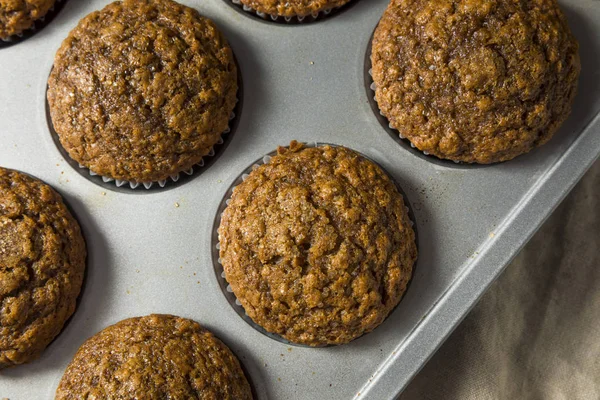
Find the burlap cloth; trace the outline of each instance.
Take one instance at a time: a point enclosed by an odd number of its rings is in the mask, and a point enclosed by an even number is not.
[[[402,394],[399,400],[454,400],[486,399],[600,400],[600,160],[592,168],[491,288]]]

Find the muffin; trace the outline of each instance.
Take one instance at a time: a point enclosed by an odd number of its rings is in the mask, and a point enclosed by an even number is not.
[[[38,357],[47,346],[60,332],[68,318],[73,314],[84,276],[86,253],[85,243],[78,224],[67,209],[59,195],[49,186],[24,174],[0,167],[0,369],[28,362]]]
[[[353,151],[343,147],[306,147],[293,141],[289,148],[279,148],[277,153],[269,162],[253,170],[235,190],[222,216],[218,231],[220,255],[226,278],[237,298],[251,319],[266,330],[294,343],[312,346],[321,346],[347,343],[380,325],[401,299],[409,282],[417,255],[415,237],[404,202],[395,185],[380,167]]]
[[[56,400],[92,398],[99,399],[207,399],[237,400],[252,399],[251,389],[237,359],[226,345],[194,321],[170,315],[152,315],[124,320],[101,331],[83,344],[67,368],[56,392]]]
[[[343,6],[351,0],[239,0],[241,4],[255,11],[277,17],[303,17],[311,15],[315,15],[321,12]]]
[[[576,92],[580,66],[578,43],[571,33],[566,19],[555,0],[522,1],[518,0],[392,0],[384,14],[374,34],[371,59],[377,104],[392,126],[418,149],[441,158],[461,162],[486,164],[509,160],[548,142],[569,115]]]
[[[0,39],[9,39],[11,36],[19,34],[28,29],[33,27],[35,22],[44,17],[53,6],[57,0],[0,0]]]
[[[194,10],[170,0],[126,0],[115,2],[85,17],[69,35],[58,51],[48,83],[48,100],[52,122],[63,147],[74,160],[98,175],[131,182],[154,182],[164,180],[199,163],[228,127],[229,119],[236,102],[237,84],[237,71],[232,51],[226,40],[214,24]]]

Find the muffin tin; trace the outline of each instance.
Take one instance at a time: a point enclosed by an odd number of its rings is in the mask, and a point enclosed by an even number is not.
[[[45,106],[46,80],[60,43],[83,16],[106,5],[110,0],[69,1],[50,24],[28,40],[0,50],[0,165],[30,173],[53,185],[73,208],[87,239],[89,254],[86,287],[79,306],[70,323],[37,361],[0,372],[0,399],[51,399],[64,369],[82,343],[93,334],[122,319],[152,313],[170,313],[194,319],[212,331],[234,351],[246,369],[259,399],[394,399],[600,153],[600,59],[600,8],[595,0],[570,0],[561,2],[581,46],[582,76],[572,116],[550,143],[512,161],[483,168],[464,166],[457,168],[417,155],[397,143],[387,134],[371,108],[365,81],[365,54],[373,30],[387,4],[387,0],[357,1],[350,9],[317,23],[291,26],[263,22],[234,10],[222,0],[181,0],[216,21],[232,45],[244,79],[244,109],[235,135],[222,155],[198,177],[167,191],[150,192],[145,196],[108,190],[81,176],[59,152],[48,129]],[[286,145],[293,139],[308,142],[329,142],[347,146],[375,160],[400,184],[412,206],[419,232],[419,258],[412,284],[403,301],[379,328],[347,345],[315,349],[287,345],[261,334],[241,319],[222,292],[212,264],[213,223],[221,200],[243,170],[278,145]]]

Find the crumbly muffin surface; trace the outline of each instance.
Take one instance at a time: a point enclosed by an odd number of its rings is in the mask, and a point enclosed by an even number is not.
[[[569,115],[576,90],[580,67],[578,45],[569,28],[566,19],[555,0],[437,0],[392,0],[375,32],[371,58],[378,105],[393,127],[420,149],[441,158],[472,163],[490,163],[509,160],[547,142]]]
[[[58,335],[67,319],[73,314],[81,287],[85,268],[86,250],[84,241],[78,224],[68,211],[59,195],[47,185],[22,173],[0,167],[0,369],[30,361],[38,357],[51,341]]]
[[[400,301],[410,279],[417,252],[414,233],[403,200],[395,185],[377,165],[349,149],[329,146],[306,148],[293,141],[289,148],[280,148],[279,153],[268,163],[251,172],[246,180],[235,188],[231,201],[223,214],[219,229],[220,255],[227,279],[237,297],[252,320],[270,332],[278,334],[292,342],[314,346],[346,343],[377,327]]]
[[[101,331],[83,344],[69,365],[57,389],[56,400],[97,399],[183,400],[187,399],[252,400],[251,388],[237,359],[225,344],[197,323],[191,320],[169,315],[151,315],[124,320]]]
[[[56,0],[0,0],[0,37],[5,39],[17,34],[21,33],[27,29],[31,28],[37,20],[44,17],[55,3]]]
[[[85,17],[69,35],[58,51],[48,85],[48,98],[53,124],[62,145],[73,159],[98,174],[129,181],[144,182],[163,180],[200,162],[226,129],[236,101],[237,87],[237,71],[231,48],[213,22],[199,15],[197,11],[170,0],[125,0],[115,2]]]
[[[285,17],[306,16],[330,9],[343,6],[351,0],[241,0],[242,4],[248,6],[257,11],[271,15]]]

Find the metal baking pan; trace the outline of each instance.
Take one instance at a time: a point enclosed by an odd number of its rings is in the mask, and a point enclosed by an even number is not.
[[[560,1],[581,44],[582,74],[577,99],[570,119],[550,143],[512,161],[483,168],[457,166],[436,162],[406,149],[388,135],[371,108],[365,80],[365,53],[373,30],[387,4],[387,0],[359,0],[350,8],[313,23],[289,25],[267,22],[243,14],[221,0],[181,0],[217,22],[233,46],[244,80],[244,106],[236,133],[222,155],[199,176],[169,190],[156,191],[140,196],[99,186],[78,173],[62,156],[50,136],[45,109],[46,81],[60,43],[83,16],[106,5],[110,0],[68,1],[58,15],[38,33],[0,52],[0,165],[30,173],[53,185],[71,205],[83,228],[89,251],[87,282],[77,311],[61,335],[53,342],[37,362],[0,371],[0,396],[11,400],[51,399],[65,368],[83,341],[108,325],[128,317],[156,313],[170,313],[192,318],[215,332],[240,358],[260,399],[393,399],[406,385],[571,188],[600,154],[600,3],[595,0]],[[347,345],[315,349],[287,345],[263,335],[240,318],[223,293],[212,264],[211,235],[217,209],[229,187],[249,164],[291,140],[328,142],[348,146],[372,158],[387,170],[404,189],[415,215],[419,233],[419,261],[411,287],[401,304],[378,329]]]

